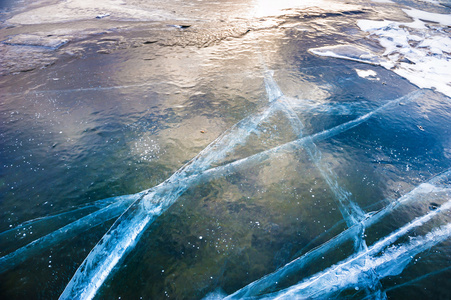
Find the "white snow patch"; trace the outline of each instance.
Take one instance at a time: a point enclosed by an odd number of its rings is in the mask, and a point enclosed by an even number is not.
[[[375,80],[379,80],[380,79],[376,77],[377,75],[377,73],[373,70],[367,70],[355,69],[359,77],[369,79]]]
[[[403,9],[404,12],[412,18],[427,21],[439,23],[443,25],[451,26],[451,14],[444,14],[432,13],[419,10],[410,8],[412,9]]]

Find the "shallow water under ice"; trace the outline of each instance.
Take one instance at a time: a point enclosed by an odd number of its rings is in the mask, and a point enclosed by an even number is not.
[[[8,2],[0,8],[0,96],[0,298],[15,299],[310,299],[314,298],[363,299],[449,299],[450,258],[451,126],[451,102],[448,79],[450,9],[445,1],[263,1],[64,1]]]

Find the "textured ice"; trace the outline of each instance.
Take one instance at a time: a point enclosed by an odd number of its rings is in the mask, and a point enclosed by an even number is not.
[[[324,9],[332,10],[337,11],[345,9],[349,10],[356,9],[356,6],[351,3],[338,3],[334,1],[322,0],[306,0],[302,1],[292,0],[282,0],[278,1],[266,0],[257,0],[253,2],[255,6],[254,10],[252,13],[254,17],[276,16],[285,14],[286,10],[293,9],[304,9],[314,7],[320,7]]]
[[[444,25],[451,26],[451,15],[449,14],[442,14],[427,12],[416,9],[411,8],[409,9],[403,9],[404,12],[408,15],[415,20],[421,20],[428,21],[441,24]],[[422,27],[426,29],[426,26]]]
[[[375,38],[386,50],[382,56],[387,60],[380,64],[389,69],[406,78],[418,86],[424,88],[435,88],[439,91],[449,96],[451,92],[450,78],[451,62],[450,52],[451,46],[451,39],[449,35],[445,30],[440,28],[434,29],[429,29],[423,21],[417,19],[411,23],[404,23],[384,21],[368,21],[362,20],[358,22],[359,27],[363,30],[371,34],[369,38]],[[450,15],[437,18],[437,21],[444,21],[445,25],[449,23]],[[415,16],[422,16],[418,11],[405,11]]]
[[[20,34],[11,37],[3,42],[6,44],[13,45],[32,46],[43,47],[53,49],[57,49],[65,44],[69,41],[68,39],[51,36],[38,35],[30,34]]]

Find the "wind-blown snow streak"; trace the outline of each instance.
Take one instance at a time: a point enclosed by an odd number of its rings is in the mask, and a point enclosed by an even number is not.
[[[320,246],[306,253],[302,256],[290,262],[276,271],[261,278],[251,283],[230,295],[225,299],[240,299],[257,295],[271,288],[277,288],[277,283],[281,279],[286,278],[300,271],[306,265],[325,255],[329,251],[336,249],[346,242],[354,238],[356,234],[360,232],[362,226],[366,228],[376,223],[385,216],[392,212],[398,207],[409,203],[418,199],[417,195],[428,194],[449,189],[441,187],[437,187],[440,183],[451,179],[451,168],[445,172],[432,178],[427,182],[421,184],[411,191],[398,199],[398,200],[373,214],[367,214],[365,219],[359,223],[349,228]]]
[[[434,230],[422,237],[411,238],[409,243],[403,244],[386,249],[391,244],[399,238],[415,228],[421,226],[443,211],[451,209],[451,200],[449,200],[439,208],[423,216],[419,217],[380,240],[366,250],[352,256],[344,261],[321,272],[289,288],[272,295],[268,298],[275,299],[309,299],[319,297],[324,297],[334,292],[348,288],[352,286],[358,288],[363,287],[369,282],[364,278],[367,271],[374,270],[380,278],[393,275],[399,275],[415,255],[445,240],[451,236],[451,223]],[[385,251],[379,256],[375,256],[383,250]]]

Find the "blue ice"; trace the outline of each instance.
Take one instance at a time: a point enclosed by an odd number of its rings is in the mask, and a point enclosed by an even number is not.
[[[258,295],[267,290],[274,287],[274,283],[278,282],[281,278],[286,278],[300,271],[306,265],[324,256],[327,252],[332,251],[346,242],[354,238],[360,231],[361,227],[366,228],[378,222],[385,216],[391,213],[398,207],[413,202],[418,201],[422,195],[436,194],[440,192],[449,192],[451,188],[447,186],[443,187],[443,183],[451,179],[451,169],[443,173],[434,177],[427,182],[421,184],[411,191],[401,197],[396,201],[375,213],[369,214],[358,224],[353,225],[332,239],[287,264],[276,271],[261,278],[251,283],[226,298],[229,299],[239,299]],[[431,212],[427,215],[420,218],[410,224],[405,226],[397,232],[386,238],[378,245],[383,245],[403,233],[403,234],[415,226],[419,226],[442,211],[449,209],[450,201],[447,204],[442,206],[440,210],[436,210]],[[381,246],[374,246],[371,248],[380,247]]]

